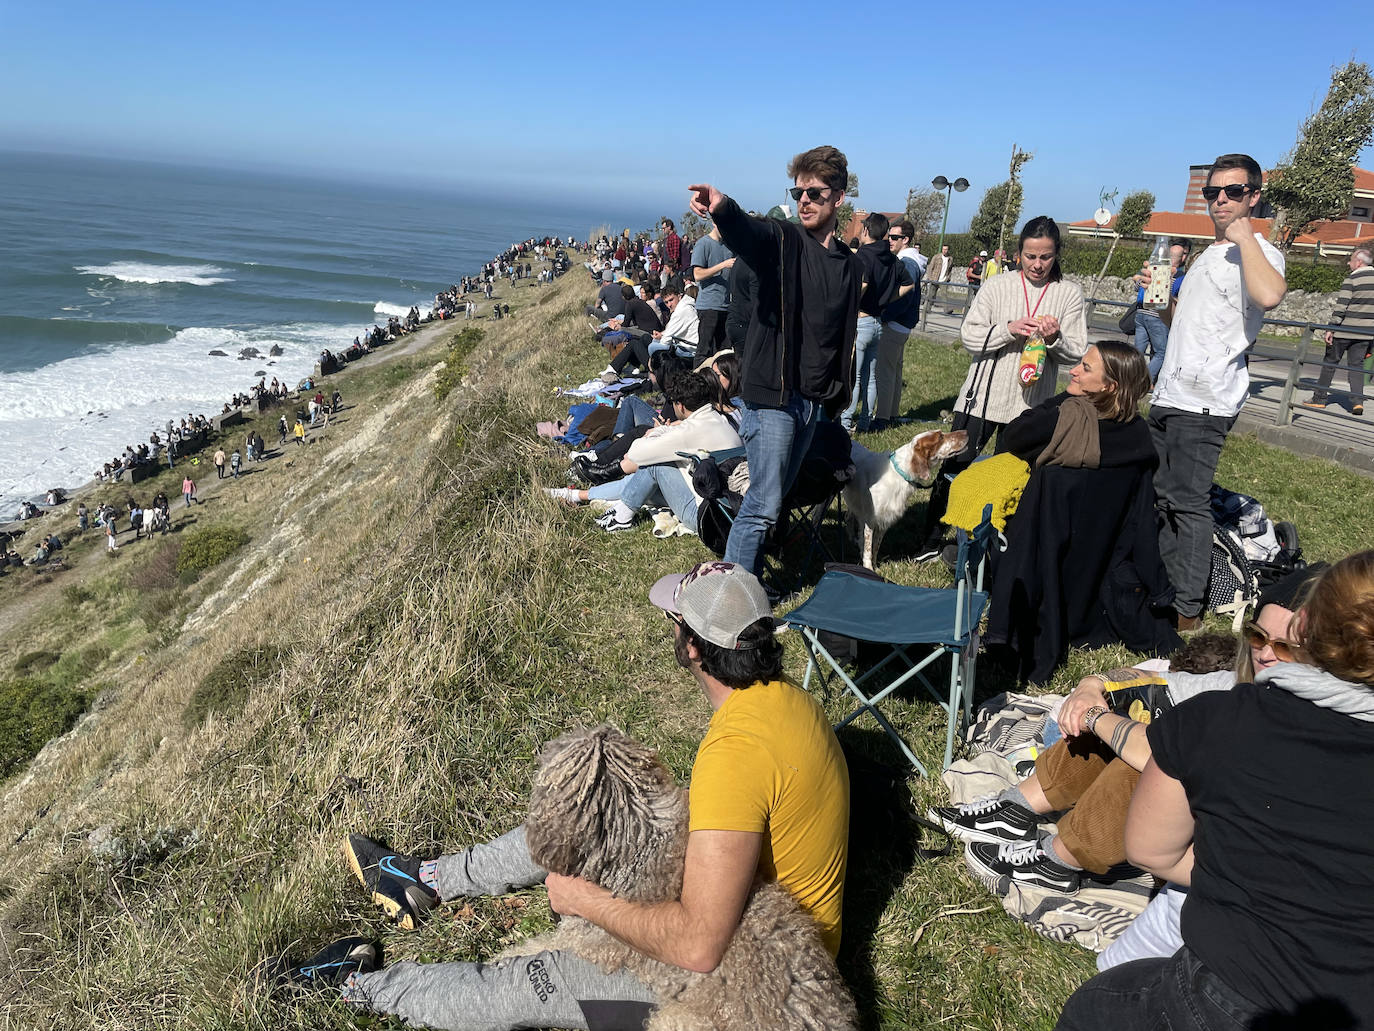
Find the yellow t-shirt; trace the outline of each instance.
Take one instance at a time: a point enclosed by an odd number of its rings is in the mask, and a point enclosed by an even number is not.
[[[734,691],[714,714],[694,764],[689,794],[690,830],[732,830],[763,834],[759,870],[764,879],[777,880],[817,922],[825,947],[835,956],[840,943],[843,893],[847,859],[849,808],[848,770],[839,744],[821,707],[809,694],[787,682],[773,681]]]

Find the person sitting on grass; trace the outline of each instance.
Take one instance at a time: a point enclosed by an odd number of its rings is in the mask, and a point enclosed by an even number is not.
[[[712,452],[742,447],[742,441],[733,426],[715,406],[720,391],[715,377],[707,373],[681,372],[669,380],[667,390],[679,421],[651,428],[631,445],[621,464],[625,477],[587,489],[567,488],[544,488],[546,494],[558,500],[578,505],[593,500],[614,501],[612,508],[596,522],[609,533],[632,529],[637,511],[644,504],[667,504],[685,527],[697,531],[697,510],[702,500],[692,487],[692,463],[680,453]]]
[[[1140,777],[1124,832],[1129,860],[1165,881],[1191,886],[1182,913],[1182,945],[1172,956],[1125,963],[1095,976],[1069,998],[1056,1026],[1064,1031],[1095,1029],[1368,1029],[1374,1011],[1374,841],[1366,818],[1374,806],[1374,553],[1368,550],[1337,561],[1311,585],[1295,617],[1273,635],[1271,646],[1279,660],[1231,691],[1202,694],[1165,713],[1147,729],[1151,757]]]
[[[731,563],[707,562],[655,582],[648,597],[670,620],[674,656],[700,687],[714,713],[693,765],[682,889],[679,899],[651,905],[626,901],[586,879],[547,873],[531,859],[524,825],[457,853],[433,858],[400,854],[362,835],[350,834],[345,848],[350,865],[370,896],[405,929],[447,900],[499,894],[545,882],[553,912],[586,919],[654,960],[705,974],[716,969],[739,924],[755,879],[778,882],[815,921],[823,944],[833,957],[840,944],[848,839],[850,789],[846,762],[825,712],[812,696],[782,679],[783,650],[765,591],[753,574]],[[408,1023],[464,1031],[541,1027],[638,1029],[654,1009],[655,995],[627,970],[610,972],[569,952],[546,950],[536,955],[489,962],[397,963],[378,970],[377,947],[364,937],[338,940],[298,967],[280,956],[255,968],[253,983],[272,989],[284,984],[312,987]]]
[[[1296,594],[1324,567],[1308,567],[1267,588],[1238,652],[1230,635],[1203,634],[1196,637],[1172,657],[1168,675],[1150,675],[1134,668],[1085,677],[1061,706],[1057,723],[1065,736],[1038,756],[1032,776],[1000,793],[962,805],[932,808],[927,816],[967,843],[966,862],[974,876],[1001,895],[1013,881],[1065,894],[1077,893],[1085,873],[1099,878],[1126,861],[1125,828],[1130,799],[1151,751],[1141,722],[1113,711],[1106,692],[1109,686],[1165,685],[1173,703],[1203,691],[1228,689],[1278,662],[1271,642],[1281,639],[1294,610]],[[1050,813],[1066,810],[1053,834],[1039,826]]]

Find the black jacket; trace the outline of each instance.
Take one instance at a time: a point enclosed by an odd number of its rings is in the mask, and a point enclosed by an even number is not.
[[[1017,654],[1020,678],[1042,685],[1066,659],[1069,646],[1094,647],[1119,642],[1136,652],[1160,655],[1172,652],[1183,643],[1169,625],[1168,615],[1174,592],[1160,558],[1152,476],[1158,462],[1143,418],[1126,423],[1101,423],[1103,462],[1098,470],[1047,466],[1034,469],[1007,531],[1007,548],[993,564],[987,643],[1010,645]],[[1027,435],[1056,411],[1066,395],[1058,395],[1009,424]],[[1036,454],[1048,440],[1048,436],[1035,447]]]
[[[891,250],[885,239],[861,246],[854,253],[867,287],[862,292],[859,304],[859,311],[873,317],[880,317],[883,308],[896,298],[900,286],[911,282],[911,278],[905,267]]]
[[[753,311],[745,336],[741,362],[741,397],[748,403],[779,408],[789,402],[793,392],[822,405],[832,416],[848,404],[853,376],[853,350],[862,276],[848,247],[836,237],[827,250],[798,224],[746,215],[728,196],[713,215],[724,243],[753,269],[757,277]]]

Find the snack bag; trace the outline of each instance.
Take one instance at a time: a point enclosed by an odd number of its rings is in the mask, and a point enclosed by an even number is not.
[[[1023,385],[1028,386],[1038,381],[1044,370],[1047,351],[1043,337],[1038,333],[1031,336],[1027,341],[1021,354],[1018,376]]]

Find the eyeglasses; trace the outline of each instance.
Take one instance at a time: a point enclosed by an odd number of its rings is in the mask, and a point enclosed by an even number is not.
[[[818,203],[829,194],[835,191],[833,187],[793,187],[787,191],[793,201],[799,202],[803,194],[813,203]]]
[[[1299,650],[1299,645],[1283,639],[1273,637],[1253,622],[1246,622],[1245,627],[1246,639],[1250,647],[1258,651],[1262,651],[1267,647],[1271,649],[1279,660],[1284,662],[1299,661],[1295,657]]]
[[[905,234],[897,232],[893,232],[888,234],[887,238],[890,240],[895,240],[906,239]]]
[[[1209,185],[1201,188],[1201,192],[1205,200],[1209,202],[1215,201],[1223,191],[1228,199],[1235,201],[1242,199],[1246,194],[1254,191],[1248,185],[1240,184],[1230,184],[1223,187]]]

